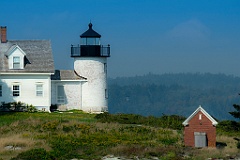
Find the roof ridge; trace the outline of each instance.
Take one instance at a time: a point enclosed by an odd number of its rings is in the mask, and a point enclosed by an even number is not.
[[[184,126],[188,125],[188,122],[200,111],[211,121],[214,126],[216,126],[218,123],[214,118],[203,109],[201,105],[199,105],[199,106],[186,120],[182,123]]]

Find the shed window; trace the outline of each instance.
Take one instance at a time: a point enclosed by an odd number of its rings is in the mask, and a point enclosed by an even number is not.
[[[64,104],[65,102],[65,97],[64,90],[64,86],[58,86],[57,89],[57,103],[60,104]]]
[[[13,57],[13,69],[20,69],[20,57]]]
[[[20,96],[20,86],[18,85],[13,85],[13,96]]]

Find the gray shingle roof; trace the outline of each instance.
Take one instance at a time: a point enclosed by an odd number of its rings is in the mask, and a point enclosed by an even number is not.
[[[79,75],[73,70],[55,70],[55,74],[51,76],[51,80],[85,80],[87,79]]]
[[[52,52],[51,43],[49,40],[10,40],[6,43],[0,43],[0,72],[2,73],[6,72],[15,73],[54,73],[54,64]],[[23,70],[19,70],[9,69],[8,63],[8,59],[6,55],[7,51],[12,47],[15,45],[18,45],[26,54],[26,60],[31,63],[26,63],[26,65]]]

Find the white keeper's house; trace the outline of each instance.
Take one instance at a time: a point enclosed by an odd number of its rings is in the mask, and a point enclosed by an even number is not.
[[[34,105],[39,110],[49,111],[51,105],[57,105],[60,110],[68,110],[75,109],[90,112],[100,112],[107,111],[108,107],[107,74],[107,58],[110,57],[110,45],[104,46],[100,44],[100,39],[101,35],[96,32],[92,29],[92,24],[90,23],[87,31],[80,35],[80,45],[75,46],[71,45],[71,57],[74,58],[74,70],[55,70],[52,52],[51,43],[49,40],[7,40],[7,28],[1,26],[0,36],[1,37],[0,48],[0,103],[21,102]]]

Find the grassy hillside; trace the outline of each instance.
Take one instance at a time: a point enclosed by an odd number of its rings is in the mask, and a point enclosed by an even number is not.
[[[139,115],[127,114],[120,114],[114,115],[106,113],[98,115],[84,113],[80,111],[62,112],[51,113],[34,113],[18,112],[0,113],[0,159],[6,160],[11,159],[15,160],[26,159],[56,159],[60,160],[71,159],[100,159],[103,157],[111,157],[110,154],[117,157],[137,159],[137,157],[141,159],[145,158],[150,159],[156,158],[163,159],[202,159],[212,157],[217,158],[229,156],[235,156],[239,151],[236,146],[236,142],[233,138],[239,135],[239,131],[228,135],[223,131],[220,130],[217,137],[218,141],[226,143],[226,147],[222,149],[196,149],[185,147],[182,142],[183,137],[181,124],[184,118],[179,116],[145,117]]]

